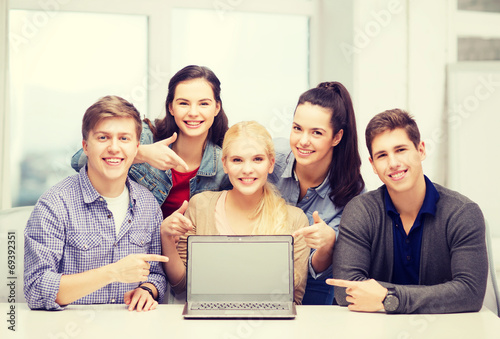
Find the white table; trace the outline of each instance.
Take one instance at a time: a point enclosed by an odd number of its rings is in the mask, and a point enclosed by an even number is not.
[[[348,338],[414,339],[421,338],[500,338],[500,318],[485,308],[477,313],[470,313],[439,315],[388,315],[381,313],[371,314],[351,312],[346,308],[335,306],[299,306],[297,310],[298,314],[296,320],[184,320],[181,314],[183,305],[161,305],[154,311],[140,313],[127,311],[124,305],[69,306],[66,310],[54,312],[44,311],[31,311],[26,304],[13,304],[1,303],[0,307],[1,321],[0,338],[90,338],[94,339],[107,338],[194,338],[198,339],[213,338],[229,339],[240,338],[307,339]],[[8,331],[10,305],[15,305],[16,332]]]

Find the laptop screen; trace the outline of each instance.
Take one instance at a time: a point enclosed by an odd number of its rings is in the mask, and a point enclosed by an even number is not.
[[[290,283],[290,275],[293,271],[289,266],[294,264],[290,257],[293,249],[290,242],[258,242],[236,241],[236,239],[246,239],[246,237],[233,237],[234,241],[193,242],[188,252],[190,269],[189,276],[190,291],[191,295],[267,295],[272,294],[276,295],[293,293]],[[223,237],[226,241],[230,237]]]

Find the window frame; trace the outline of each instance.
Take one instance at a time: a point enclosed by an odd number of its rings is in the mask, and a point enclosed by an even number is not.
[[[130,0],[92,0],[80,1],[58,0],[10,0],[0,7],[0,17],[6,17],[4,28],[0,30],[0,52],[6,56],[0,63],[0,99],[4,98],[4,105],[0,107],[0,130],[2,134],[2,146],[0,150],[0,170],[2,174],[0,178],[0,209],[6,209],[12,207],[11,196],[11,188],[9,183],[10,161],[9,129],[10,125],[8,95],[9,91],[8,76],[8,18],[10,10],[22,10],[86,12],[115,14],[144,15],[148,17],[148,96],[145,117],[154,117],[165,98],[167,92],[169,79],[175,70],[170,69],[171,59],[170,55],[172,47],[168,38],[170,33],[170,18],[173,8],[212,9],[219,10],[222,16],[225,11],[232,11],[304,15],[310,17],[309,24],[310,37],[309,46],[309,83],[316,83],[320,77],[318,63],[319,49],[321,45],[318,38],[319,26],[320,0],[275,0],[271,2],[264,0],[245,1],[241,0],[191,0],[187,2],[183,0],[148,0],[144,1]]]
[[[458,60],[457,52],[458,52],[457,42],[459,37],[487,38],[489,39],[493,38],[500,39],[500,13],[490,12],[475,11],[459,10],[457,4],[457,0],[449,0],[449,11],[451,14],[449,37],[449,63],[456,63]],[[482,61],[473,61],[476,62],[484,62]]]

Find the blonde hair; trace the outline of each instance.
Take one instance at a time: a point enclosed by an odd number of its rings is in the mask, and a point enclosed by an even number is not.
[[[263,194],[261,199],[252,216],[255,221],[255,225],[251,234],[259,235],[282,234],[291,234],[291,228],[287,221],[288,216],[286,203],[274,185],[267,181],[263,188]],[[224,160],[227,158],[229,146],[239,138],[251,139],[264,146],[265,151],[267,156],[270,161],[275,159],[275,153],[273,141],[271,136],[265,127],[254,121],[245,121],[234,124],[226,133],[223,141],[222,152],[222,156]]]

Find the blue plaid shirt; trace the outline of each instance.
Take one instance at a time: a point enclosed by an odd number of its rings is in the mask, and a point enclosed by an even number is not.
[[[145,188],[127,178],[126,184],[130,193],[130,205],[118,235],[116,231],[113,216],[103,198],[93,187],[87,175],[85,166],[78,174],[67,178],[44,193],[37,203],[25,229],[24,295],[30,308],[56,310],[63,309],[55,301],[59,288],[61,276],[84,272],[116,262],[130,254],[137,253],[161,254],[160,227],[162,220],[162,212],[153,195]],[[74,302],[80,304],[124,303],[124,294],[137,287],[139,283],[124,283],[114,282]],[[166,289],[166,278],[160,263],[152,261],[148,281],[156,286],[161,302]]]

